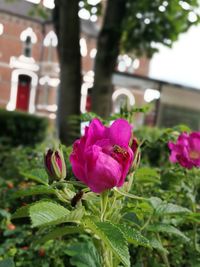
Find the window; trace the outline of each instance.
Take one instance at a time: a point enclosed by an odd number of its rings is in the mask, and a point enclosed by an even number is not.
[[[27,57],[31,57],[32,52],[32,48],[31,37],[29,36],[27,36],[25,41],[24,44],[24,48],[23,55]]]
[[[58,40],[56,35],[54,31],[50,31],[46,36],[44,39],[43,43],[45,47],[48,47],[48,61],[52,61],[53,59],[53,53],[54,47],[56,47],[58,43]]]
[[[32,28],[28,27],[30,28],[28,28],[21,33],[20,38],[23,43],[23,55],[27,57],[31,57],[32,55],[32,45],[36,43],[37,42],[37,38],[35,33],[33,32]]]

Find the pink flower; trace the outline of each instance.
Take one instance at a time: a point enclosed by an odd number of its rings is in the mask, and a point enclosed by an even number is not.
[[[110,189],[116,186],[120,188],[123,184],[133,161],[133,152],[129,146],[129,144],[131,137],[131,126],[125,119],[116,119],[110,127],[106,127],[97,119],[93,119],[88,127],[86,127],[84,136],[75,142],[73,146],[73,151],[70,156],[70,161],[72,165],[72,169],[75,176],[89,187],[93,192],[100,193],[105,190]]]
[[[170,161],[174,163],[178,162],[180,165],[188,169],[190,169],[193,167],[200,167],[200,132],[192,132],[191,134],[185,133],[180,134],[176,143],[177,144],[170,142],[168,144],[169,149],[171,150]]]

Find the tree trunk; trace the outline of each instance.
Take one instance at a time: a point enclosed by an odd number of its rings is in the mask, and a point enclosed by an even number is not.
[[[111,100],[112,94],[112,76],[114,69],[116,65],[117,58],[119,54],[121,34],[122,33],[121,29],[123,20],[125,16],[126,10],[126,6],[127,0],[108,0],[106,10],[105,16],[103,24],[102,29],[99,35],[97,45],[97,53],[95,63],[95,74],[94,85],[92,91],[92,111],[105,118],[109,116],[111,111],[112,104]]]
[[[80,100],[81,78],[81,62],[79,42],[80,34],[80,29],[78,13],[78,0],[55,0],[56,7],[54,13],[54,23],[55,27],[58,37],[58,51],[60,62],[60,79],[61,81],[58,96],[58,104],[57,121],[59,136],[61,142],[67,145],[71,144],[80,134],[80,125],[78,119],[75,124],[72,125],[71,120],[71,115],[80,115]]]

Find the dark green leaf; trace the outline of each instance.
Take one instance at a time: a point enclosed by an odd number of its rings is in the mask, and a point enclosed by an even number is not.
[[[70,256],[70,261],[73,266],[80,267],[102,267],[101,260],[100,262],[100,257],[97,250],[92,242],[77,242],[73,244],[70,244],[67,248],[66,253]]]
[[[189,238],[184,235],[181,231],[173,226],[166,224],[152,224],[154,225],[149,225],[147,228],[148,231],[157,232],[162,232],[164,233],[176,235],[181,237],[186,240],[184,241],[189,241]]]
[[[192,212],[188,209],[184,207],[174,204],[165,202],[160,199],[156,197],[151,197],[149,200],[155,210],[156,214],[161,215],[175,214],[186,213],[190,213]]]
[[[149,239],[150,243],[151,246],[155,249],[164,253],[168,254],[168,252],[163,246],[158,239],[154,238],[150,238],[152,239]]]
[[[117,224],[116,226],[122,231],[125,237],[128,242],[136,245],[140,245],[146,247],[150,247],[150,243],[149,243],[148,239],[147,239],[137,230],[130,226],[121,224]]]
[[[97,222],[93,221],[88,218],[88,219],[85,220],[86,227],[88,228],[103,241],[108,247],[123,264],[128,267],[130,266],[130,259],[127,242],[121,230],[116,226],[109,222]]]

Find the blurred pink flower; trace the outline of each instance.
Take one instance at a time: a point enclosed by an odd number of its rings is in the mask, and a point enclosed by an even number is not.
[[[100,193],[108,189],[110,189],[116,186],[120,188],[123,184],[133,161],[133,152],[129,146],[129,144],[131,137],[131,126],[125,119],[118,119],[109,127],[104,126],[99,119],[94,118],[88,127],[86,127],[84,136],[78,140],[73,145],[73,151],[70,156],[70,161],[72,165],[72,169],[75,176],[89,187],[93,192]]]
[[[177,162],[182,166],[188,169],[190,169],[193,167],[200,167],[200,132],[192,132],[191,134],[185,133],[180,134],[178,138],[176,143],[168,142],[168,146],[171,151],[170,160],[173,163],[177,163]]]

